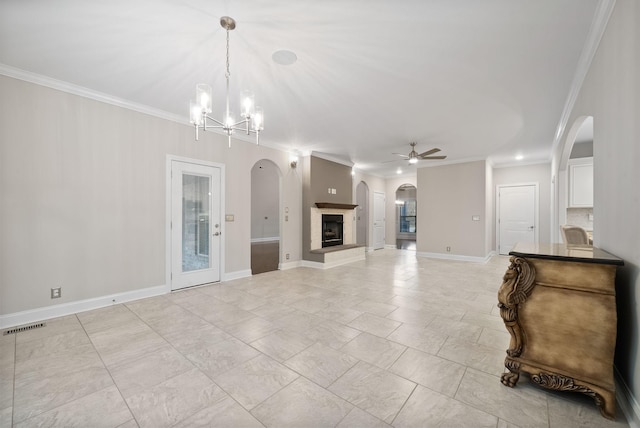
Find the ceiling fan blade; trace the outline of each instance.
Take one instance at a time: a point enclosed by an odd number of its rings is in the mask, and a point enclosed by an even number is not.
[[[400,161],[403,159],[395,159],[393,160],[383,161],[380,163],[388,163]]]
[[[419,157],[423,158],[424,156],[428,156],[430,155],[438,152],[442,150],[438,148],[434,148],[418,155]]]
[[[403,157],[403,158],[408,159],[409,159],[409,156],[408,156],[404,154],[396,153],[392,153],[392,154]]]
[[[444,159],[448,156],[444,155],[446,156],[428,156],[422,157],[423,156],[419,157],[424,160],[433,160]]]

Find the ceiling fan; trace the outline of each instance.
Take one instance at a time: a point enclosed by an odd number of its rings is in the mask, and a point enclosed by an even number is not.
[[[412,149],[408,155],[397,153],[392,153],[392,154],[400,156],[409,161],[410,164],[414,164],[418,162],[418,160],[432,160],[445,159],[447,156],[430,156],[442,150],[438,148],[434,148],[419,154],[415,150],[416,142],[411,142],[410,145]]]

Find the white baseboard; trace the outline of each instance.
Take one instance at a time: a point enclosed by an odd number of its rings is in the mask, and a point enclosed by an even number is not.
[[[233,272],[228,272],[223,275],[222,280],[223,282],[230,281],[238,279],[246,278],[247,277],[251,277],[252,275],[251,269],[246,269],[248,270],[244,270]]]
[[[279,242],[280,240],[281,239],[277,236],[273,237],[257,238],[252,238],[251,241],[251,243],[273,242]]]
[[[631,392],[616,368],[614,368],[616,387],[616,400],[622,410],[630,428],[640,428],[640,405],[637,400]]]
[[[448,260],[463,261],[481,263],[486,263],[496,254],[492,250],[487,256],[483,257],[470,256],[450,254],[440,253],[420,252],[416,252],[416,256],[420,257],[440,259]]]
[[[326,263],[315,262],[304,260],[300,261],[300,267],[306,267],[318,269],[328,269],[347,264],[359,261],[366,260],[364,253],[358,256],[350,257]]]
[[[365,250],[367,252],[373,252],[375,250],[374,247],[366,247]]]
[[[7,328],[64,316],[113,305],[169,293],[170,291],[169,287],[165,285],[152,287],[94,298],[55,305],[0,316],[0,328]]]
[[[300,263],[300,261],[289,261],[291,262],[281,263],[280,262],[279,269],[280,270],[287,270],[296,268],[301,266]]]

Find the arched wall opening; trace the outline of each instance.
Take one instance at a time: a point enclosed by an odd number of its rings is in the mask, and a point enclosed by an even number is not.
[[[356,204],[358,205],[356,208],[356,244],[369,248],[369,187],[366,182],[360,181],[356,188]]]
[[[396,236],[396,248],[401,249],[416,250],[417,216],[417,188],[412,184],[402,184],[396,189],[395,196],[395,206],[396,218],[395,222]]]
[[[255,163],[251,170],[251,266],[252,274],[255,274],[278,270],[280,265],[280,247],[281,225],[280,198],[282,174],[276,163],[266,159],[261,159]]]
[[[592,116],[580,116],[574,122],[568,132],[558,165],[558,185],[557,189],[558,195],[557,226],[553,232],[556,242],[562,242],[560,230],[562,225],[569,224],[583,227],[591,236],[593,232],[593,148],[594,121]]]

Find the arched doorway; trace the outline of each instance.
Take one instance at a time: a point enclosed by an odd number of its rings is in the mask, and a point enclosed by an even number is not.
[[[396,191],[395,199],[396,213],[396,248],[416,251],[417,214],[417,190],[415,186],[411,184],[402,184]]]
[[[579,226],[585,229],[591,236],[593,232],[593,145],[594,125],[593,116],[582,116],[575,121],[568,133],[559,164],[558,181],[558,227],[554,234],[558,242],[562,242],[560,234],[560,226],[567,224]]]
[[[367,247],[368,243],[369,217],[369,190],[368,186],[364,181],[360,181],[356,188],[356,204],[358,205],[356,208],[356,244]]]
[[[271,161],[263,159],[256,162],[251,171],[251,270],[254,275],[260,273],[278,270],[280,261],[280,178],[281,174],[279,168]]]

